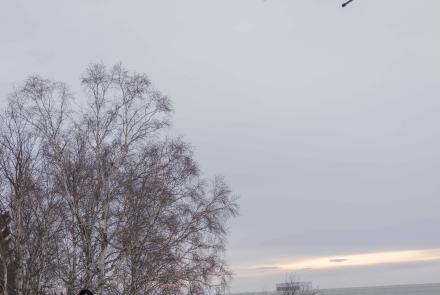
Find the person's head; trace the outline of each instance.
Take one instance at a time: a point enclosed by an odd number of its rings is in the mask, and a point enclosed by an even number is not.
[[[93,294],[90,290],[86,289],[81,290],[78,294],[79,295],[93,295]]]

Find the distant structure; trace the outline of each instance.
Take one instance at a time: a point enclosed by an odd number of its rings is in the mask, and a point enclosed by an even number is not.
[[[280,283],[276,284],[276,291],[279,292],[297,291],[306,292],[313,291],[312,282],[288,282],[286,283]]]

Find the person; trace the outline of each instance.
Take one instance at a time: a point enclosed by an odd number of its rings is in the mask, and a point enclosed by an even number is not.
[[[79,295],[93,295],[92,291],[88,290],[89,289],[85,289],[81,290],[78,294]]]

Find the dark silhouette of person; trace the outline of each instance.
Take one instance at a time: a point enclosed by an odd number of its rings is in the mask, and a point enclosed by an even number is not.
[[[89,289],[85,289],[81,290],[78,294],[79,295],[93,295],[92,291],[88,290]]]

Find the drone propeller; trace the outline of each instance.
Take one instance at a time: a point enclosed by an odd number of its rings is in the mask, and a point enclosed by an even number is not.
[[[349,4],[349,3],[353,1],[354,0],[350,0],[346,1],[346,2],[342,4],[342,7],[344,7]]]

